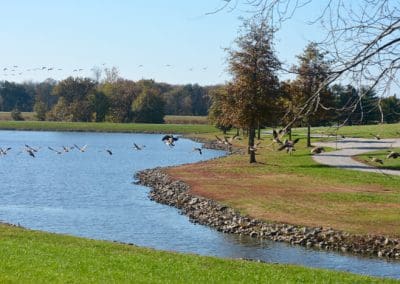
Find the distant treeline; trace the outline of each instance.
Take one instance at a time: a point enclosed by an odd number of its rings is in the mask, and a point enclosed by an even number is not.
[[[214,87],[204,87],[196,84],[174,85],[147,80],[134,81],[118,78],[100,83],[88,78],[71,77],[58,82],[51,79],[38,83],[29,82],[19,83],[0,81],[0,111],[12,112],[14,119],[18,119],[18,112],[36,112],[38,120],[67,121],[94,121],[99,122],[103,121],[118,122],[151,122],[158,123],[163,122],[164,115],[180,115],[203,116],[207,115],[210,102],[208,94]]]
[[[0,81],[0,111],[12,112],[14,119],[19,119],[18,112],[35,112],[38,120],[65,121],[93,121],[100,122],[104,121],[117,122],[147,122],[160,123],[164,122],[164,115],[177,115],[204,116],[208,114],[214,94],[225,86],[200,86],[196,84],[174,85],[147,80],[134,81],[118,78],[100,83],[88,78],[70,77],[61,81],[56,81],[51,79],[38,83],[29,82],[19,83]],[[379,98],[374,91],[369,91],[355,109],[350,109],[336,113],[328,112],[322,112],[313,118],[313,125],[324,125],[331,124],[349,117],[348,124],[367,124],[380,122],[383,114],[383,121],[387,123],[400,122],[400,99],[395,96]],[[329,88],[326,99],[330,101],[329,105],[339,109],[344,108],[359,99],[359,90],[350,85],[334,85]],[[280,90],[282,98],[290,96],[293,88],[288,88],[283,82]],[[276,124],[282,123],[279,118],[284,115],[287,109],[277,110]]]

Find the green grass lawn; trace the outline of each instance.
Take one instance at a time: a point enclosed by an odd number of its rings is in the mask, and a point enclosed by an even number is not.
[[[400,148],[394,148],[396,149],[385,150],[375,151],[362,154],[355,157],[353,158],[359,161],[373,166],[379,168],[383,169],[400,170],[400,158],[394,159],[392,158],[388,159],[386,158],[390,151],[399,152],[400,152]],[[383,164],[378,163],[371,160],[371,156],[382,160]]]
[[[152,133],[177,133],[181,134],[192,133],[192,134],[216,132],[217,130],[214,126],[205,124],[156,124],[134,123],[109,123],[105,122],[101,123],[85,122],[61,122],[39,121],[0,121],[0,129],[5,130],[33,130],[56,131],[87,131],[110,132],[129,132]]]
[[[192,116],[174,115],[167,115],[164,117],[165,123],[172,124],[209,124],[209,122],[207,118],[207,116]]]
[[[186,165],[168,169],[169,173],[174,177],[184,181],[191,185],[192,194],[203,196],[217,200],[253,217],[269,221],[311,226],[322,226],[359,234],[378,234],[400,237],[400,177],[374,173],[358,172],[321,165],[313,161],[309,148],[305,147],[306,139],[302,135],[300,141],[296,146],[296,150],[291,157],[285,151],[280,152],[273,149],[271,143],[271,135],[264,135],[261,145],[262,147],[256,156],[258,164],[249,164],[247,155],[234,155],[220,159],[191,165]],[[234,141],[238,146],[243,145],[246,141]]]
[[[379,135],[382,139],[387,138],[391,138],[400,137],[400,122],[395,124],[388,124],[368,125],[346,126],[342,127],[337,130],[337,135],[344,135],[345,137],[368,138],[374,139],[373,135]],[[328,135],[326,134],[335,135],[336,133],[336,127],[312,127],[312,134],[323,134]],[[306,128],[298,128],[293,130],[294,133],[298,133],[305,134],[306,132]]]
[[[0,224],[0,282],[5,283],[138,283],[399,283],[399,281],[388,279],[381,279],[319,269],[312,269],[290,265],[267,264],[238,260],[221,259],[212,257],[205,257],[167,252],[108,242],[91,240],[74,237],[27,230]]]

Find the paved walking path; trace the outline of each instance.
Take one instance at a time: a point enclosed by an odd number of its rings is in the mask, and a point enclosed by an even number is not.
[[[392,147],[400,147],[400,138],[386,139],[378,140],[374,139],[350,138],[346,138],[341,140],[330,142],[321,142],[313,143],[314,145],[335,148],[340,150],[318,154],[313,156],[313,159],[317,162],[326,165],[352,170],[387,174],[400,176],[400,171],[396,170],[392,170],[378,169],[369,165],[356,161],[351,157],[353,156],[368,152],[385,149],[388,149]]]

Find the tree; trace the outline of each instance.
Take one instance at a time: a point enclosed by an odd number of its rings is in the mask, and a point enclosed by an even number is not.
[[[165,103],[159,93],[154,89],[144,89],[135,100],[132,105],[133,119],[134,122],[155,123],[164,123],[164,107]]]
[[[226,86],[221,86],[218,88],[214,89],[210,92],[211,104],[209,111],[208,117],[209,121],[213,123],[218,129],[222,130],[224,134],[232,128],[232,120],[229,113],[225,109],[229,108],[230,100]]]
[[[226,8],[234,8],[241,5],[250,6],[254,14],[261,15],[273,28],[279,28],[292,18],[301,9],[308,9],[314,4],[322,5],[321,12],[316,18],[310,18],[307,22],[314,25],[319,24],[326,33],[325,39],[322,43],[321,48],[329,53],[332,58],[331,72],[321,86],[322,89],[334,82],[339,82],[350,78],[352,84],[358,84],[354,86],[360,90],[362,86],[370,86],[358,94],[358,98],[349,109],[355,109],[355,104],[359,104],[364,96],[373,89],[378,93],[382,95],[390,90],[393,85],[398,86],[398,77],[400,69],[400,9],[398,9],[398,1],[388,0],[361,0],[357,1],[327,0],[323,1],[309,0],[302,1],[294,0],[261,0],[257,1],[239,0],[221,0],[221,8],[214,11],[214,13]],[[301,111],[295,119],[300,119],[312,113],[315,108],[315,104],[319,104],[321,94],[318,89],[304,104]]]
[[[33,101],[33,96],[23,85],[12,82],[4,81],[0,83],[0,111],[12,111],[13,109],[17,109],[20,111],[32,111]]]
[[[248,152],[250,156],[250,163],[256,162],[254,149],[255,129],[263,122],[268,121],[271,117],[272,111],[277,101],[279,82],[275,73],[280,66],[280,63],[274,54],[271,43],[273,31],[263,22],[258,18],[253,18],[244,22],[241,34],[235,41],[237,49],[228,49],[228,56],[229,70],[233,78],[232,83],[227,86],[227,94],[228,103],[224,103],[224,109],[228,116],[232,117],[232,124],[241,128],[247,129],[249,133],[248,146]]]
[[[394,95],[395,96],[390,96],[383,99],[382,100],[382,105],[383,113],[385,114],[384,121],[387,123],[395,123],[400,122],[400,100]]]
[[[298,108],[295,113],[301,112],[301,109],[304,105],[314,94],[318,92],[320,100],[315,105],[315,109],[312,110],[309,115],[306,115],[304,119],[308,129],[307,134],[307,147],[311,147],[311,125],[323,121],[327,115],[326,106],[333,107],[333,100],[331,95],[327,86],[321,87],[327,78],[329,73],[329,62],[324,57],[324,53],[320,52],[316,43],[312,42],[307,45],[302,55],[296,56],[299,60],[299,65],[292,68],[297,75],[296,79],[291,83],[294,85],[294,93],[292,97],[295,108]],[[323,105],[325,109],[321,107]]]
[[[121,122],[130,122],[132,118],[132,108],[131,110],[132,103],[136,97],[138,92],[138,88],[136,83],[132,81],[120,79],[115,82],[107,82],[101,85],[99,89],[100,92],[104,93],[107,98],[109,104],[109,108],[107,112],[106,119],[107,121],[123,123]]]
[[[57,107],[57,111],[53,111],[53,113],[49,116],[57,120],[62,120],[66,119],[72,121],[92,121],[94,109],[94,106],[89,102],[89,97],[92,93],[96,91],[95,84],[91,79],[87,78],[77,78],[69,77],[56,85],[53,91],[53,95],[59,97],[59,101],[55,107]],[[63,99],[60,101],[61,97]]]

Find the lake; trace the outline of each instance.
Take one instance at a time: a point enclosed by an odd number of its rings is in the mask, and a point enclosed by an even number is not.
[[[260,240],[221,233],[207,227],[191,223],[186,216],[180,215],[177,209],[150,201],[147,196],[149,188],[133,184],[135,172],[143,169],[191,163],[216,158],[226,154],[222,151],[204,149],[202,155],[192,149],[202,145],[188,139],[180,138],[174,147],[167,146],[161,140],[163,135],[151,134],[127,134],[105,133],[13,131],[0,131],[0,148],[12,147],[8,154],[0,158],[0,220],[29,228],[90,238],[124,242],[158,249],[217,256],[221,257],[258,259],[269,262],[289,263],[307,266],[341,270],[361,274],[387,277],[400,278],[400,263],[373,258],[360,257],[293,246],[286,244]],[[62,151],[60,146],[71,146],[75,144],[81,147],[87,145],[86,152],[80,152],[74,149],[67,153],[58,154],[47,147]],[[25,144],[39,149],[34,158],[28,155],[23,149]],[[133,150],[133,143],[143,146],[143,150]],[[112,150],[112,155],[105,151]]]

